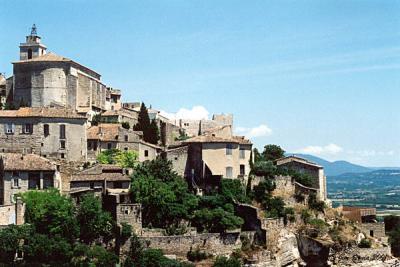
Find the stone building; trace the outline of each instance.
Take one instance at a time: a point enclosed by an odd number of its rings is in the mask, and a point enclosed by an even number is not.
[[[139,156],[139,161],[154,160],[161,151],[161,147],[142,141],[142,132],[123,128],[120,124],[112,124],[104,123],[88,128],[87,135],[88,142],[87,146],[88,150],[88,156],[90,160],[95,160],[98,154],[102,151],[110,149],[117,149],[125,151],[134,150],[138,152]]]
[[[46,52],[47,48],[41,42],[41,38],[37,35],[35,25],[32,29],[31,34],[26,37],[26,42],[20,44],[20,60],[13,63],[13,75],[9,99],[14,105],[19,106],[39,107],[60,106],[75,110],[82,113],[104,111],[113,108],[117,109],[120,105],[118,91],[108,88],[101,80],[100,74],[68,58],[51,53]]]
[[[181,145],[167,150],[162,155],[173,163],[174,170],[186,178],[192,186],[202,189],[215,186],[219,184],[221,178],[236,179],[241,179],[245,182],[248,178],[250,171],[250,163],[251,159],[252,143],[242,136],[233,136],[230,126],[223,126],[195,137],[182,141]]]
[[[353,222],[357,223],[364,234],[370,237],[380,239],[385,238],[386,234],[385,233],[385,224],[382,222],[378,222],[376,215],[376,208],[366,207],[345,206],[341,206],[339,209],[344,217]]]
[[[70,193],[73,194],[79,193],[83,191],[97,191],[105,195],[108,189],[122,189],[129,193],[130,181],[129,175],[127,170],[115,165],[110,165],[98,164],[94,166],[76,173],[71,176],[70,181]]]
[[[34,154],[4,153],[0,154],[0,205],[7,205],[14,204],[16,199],[15,195],[30,190],[37,190],[49,188],[60,188],[61,183],[59,174],[56,168],[56,165],[47,159]]]
[[[224,126],[230,126],[231,130],[233,127],[233,115],[229,114],[214,114],[211,120],[206,119],[200,120],[196,120],[178,119],[172,122],[172,123],[181,128],[184,129],[185,133],[190,137],[201,135],[205,133]]]
[[[131,129],[133,126],[137,124],[138,120],[138,112],[130,110],[123,108],[122,108],[118,110],[108,110],[101,114],[101,122],[108,123],[119,123],[128,122]]]
[[[322,201],[327,201],[326,178],[324,174],[324,168],[318,164],[314,163],[302,158],[293,155],[279,159],[275,161],[276,165],[279,167],[296,171],[300,173],[304,173],[310,175],[313,179],[312,184],[312,188],[318,189],[318,193],[317,195],[318,199]]]
[[[83,116],[64,108],[21,108],[18,110],[0,110],[0,152],[32,153],[40,155],[47,158],[79,162],[86,161],[87,150],[86,127],[87,118]]]

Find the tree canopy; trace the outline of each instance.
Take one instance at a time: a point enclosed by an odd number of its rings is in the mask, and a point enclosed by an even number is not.
[[[121,166],[119,167],[128,168],[133,168],[137,165],[138,159],[138,152],[133,150],[123,151],[122,151],[118,149],[110,149],[108,150],[102,151],[97,157],[97,161],[102,164],[115,164]]]
[[[280,158],[284,157],[284,154],[285,152],[280,146],[276,145],[271,144],[264,146],[264,149],[261,155],[262,159],[262,160],[269,161],[273,161]]]
[[[134,126],[134,130],[143,132],[143,137],[144,141],[154,144],[157,144],[160,138],[159,131],[159,129],[156,121],[154,120],[150,121],[148,110],[145,104],[143,103],[142,102],[140,109],[138,117],[138,123]]]

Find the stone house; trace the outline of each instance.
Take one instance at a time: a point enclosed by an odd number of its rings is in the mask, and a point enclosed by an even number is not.
[[[132,127],[137,124],[138,120],[138,112],[130,110],[123,108],[122,108],[118,110],[108,110],[101,114],[101,122],[108,123],[119,123],[128,122],[130,126],[130,128],[134,128]]]
[[[61,106],[81,112],[86,113],[92,111],[98,112],[110,109],[112,107],[117,108],[120,104],[118,96],[118,91],[108,88],[101,80],[100,74],[72,60],[55,54],[46,52],[47,48],[41,42],[41,38],[37,35],[35,25],[30,35],[26,36],[26,42],[20,44],[20,60],[13,63],[13,75],[9,100],[16,106],[42,107],[55,106]]]
[[[275,160],[277,166],[282,168],[296,171],[300,173],[304,173],[310,175],[313,179],[312,183],[312,187],[318,190],[317,196],[319,200],[323,201],[327,201],[326,177],[324,173],[324,168],[317,164],[302,158],[293,155]]]
[[[161,153],[161,147],[142,141],[142,132],[123,128],[120,124],[107,124],[103,123],[89,128],[87,132],[88,140],[87,146],[88,150],[88,158],[93,161],[95,160],[98,154],[102,151],[110,149],[117,149],[125,151],[134,150],[138,152],[139,156],[139,161],[141,162],[154,159]]]
[[[62,108],[21,108],[17,110],[0,110],[0,152],[33,153],[44,157],[66,161],[82,162],[86,161],[87,150],[86,127],[87,120],[85,116],[80,115],[70,110]]]
[[[218,128],[225,126],[230,126],[230,128],[233,128],[233,115],[229,114],[214,114],[211,120],[208,119],[196,120],[178,119],[172,122],[174,124],[182,128],[189,137],[192,137],[205,134],[207,132],[213,131]]]
[[[30,190],[39,190],[49,188],[60,188],[61,184],[60,177],[55,164],[47,159],[34,154],[4,153],[0,154],[0,205],[7,205],[14,204],[16,199],[15,195]]]
[[[378,222],[376,215],[376,208],[366,207],[342,206],[338,208],[343,216],[349,220],[358,224],[362,232],[366,235],[372,238],[376,238],[380,239],[385,238],[386,234],[385,233],[385,224],[382,222]]]
[[[128,170],[124,169],[119,166],[115,165],[110,165],[98,164],[85,170],[83,170],[72,175],[70,179],[70,194],[74,194],[79,193],[83,191],[97,191],[104,194],[110,189],[121,189],[127,192],[129,191],[130,183],[130,179]]]
[[[121,97],[121,90],[116,89],[112,88],[107,88],[109,92],[110,98],[108,101],[110,104],[110,110],[119,110],[122,108]]]

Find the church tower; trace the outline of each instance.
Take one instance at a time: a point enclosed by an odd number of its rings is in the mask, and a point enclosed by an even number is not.
[[[45,54],[47,49],[45,45],[41,44],[41,39],[37,34],[37,29],[35,24],[33,24],[30,35],[26,36],[26,42],[20,44],[20,60],[27,60],[35,58],[41,56]]]

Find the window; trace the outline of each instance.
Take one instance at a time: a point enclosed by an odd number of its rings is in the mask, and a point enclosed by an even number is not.
[[[66,144],[65,140],[61,140],[60,143],[60,149],[65,149]]]
[[[28,123],[29,124],[24,124],[23,127],[23,133],[27,134],[31,134],[33,131],[33,125]]]
[[[240,159],[245,159],[245,149],[241,148],[240,147],[239,154]]]
[[[49,125],[48,124],[44,124],[44,135],[45,137],[49,135]]]
[[[233,174],[232,175],[233,169],[232,167],[226,167],[226,178],[232,178]]]
[[[32,59],[32,49],[28,49],[28,59]]]
[[[107,149],[111,149],[112,148],[112,144],[111,143],[107,143]]]
[[[65,133],[66,128],[65,125],[60,125],[60,139],[66,139],[66,131]]]
[[[60,154],[61,159],[64,159],[65,158],[65,154],[63,153]]]
[[[128,142],[128,135],[125,135],[125,142]]]
[[[240,165],[240,175],[243,176],[245,175],[245,165]]]
[[[6,134],[14,134],[15,130],[15,125],[12,123],[7,123],[6,126]]]
[[[87,145],[87,149],[90,150],[92,149],[92,142],[88,141]]]
[[[19,178],[18,177],[14,177],[13,179],[13,183],[12,184],[14,188],[18,188],[19,186]]]
[[[232,148],[233,148],[232,144],[227,144],[226,147],[226,155],[232,155]]]
[[[128,147],[126,147],[125,146],[124,151],[128,151]]]
[[[32,173],[29,173],[28,176],[28,189],[40,189],[40,174],[36,172]]]
[[[370,237],[374,237],[374,231],[372,230],[370,230]]]
[[[144,156],[147,157],[148,157],[149,153],[148,150],[145,150],[144,152]]]

